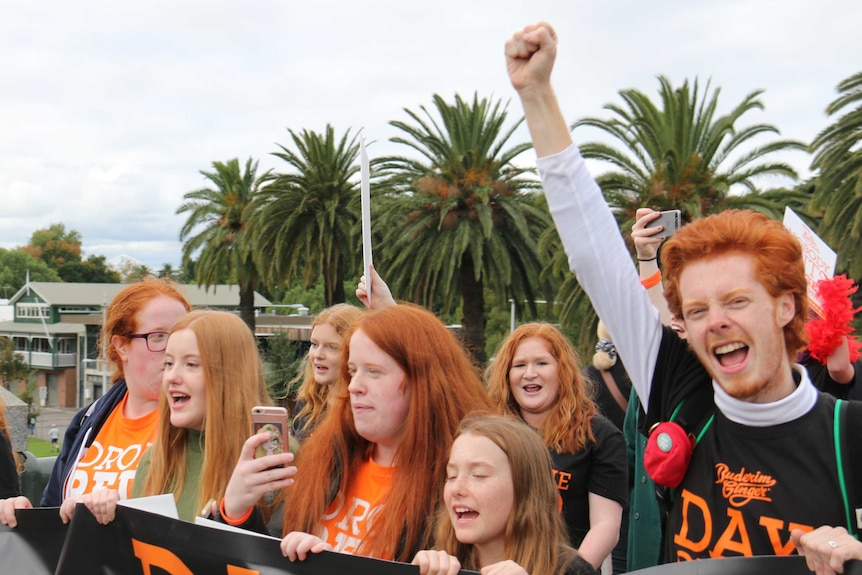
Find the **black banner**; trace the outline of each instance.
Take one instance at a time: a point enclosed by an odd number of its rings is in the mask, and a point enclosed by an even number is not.
[[[0,572],[14,574],[50,575],[54,574],[69,526],[63,524],[59,516],[59,508],[41,508],[28,510],[19,510],[16,514],[18,525],[14,529],[0,524]]]
[[[18,526],[13,529],[0,525],[0,573],[45,575],[114,574],[188,575],[201,573],[223,575],[318,575],[340,573],[355,575],[418,575],[418,568],[411,565],[331,552],[310,555],[305,561],[291,562],[283,557],[277,540],[201,526],[122,506],[118,507],[115,522],[101,526],[84,506],[79,505],[69,526],[61,524],[57,508],[22,510],[18,512]],[[797,556],[712,559],[664,565],[634,572],[644,575],[809,575],[804,559]],[[862,575],[862,561],[846,565],[845,574]],[[462,571],[462,575],[476,572]]]

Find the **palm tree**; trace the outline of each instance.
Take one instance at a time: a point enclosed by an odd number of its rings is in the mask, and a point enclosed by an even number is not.
[[[842,81],[837,88],[840,95],[827,107],[826,112],[830,116],[847,111],[816,136],[810,147],[815,154],[811,168],[821,170],[812,203],[817,208],[823,210],[823,219],[818,230],[823,237],[839,253],[839,266],[855,278],[862,278],[862,257],[859,253],[859,247],[862,240],[862,150],[859,145],[862,140],[862,71]]]
[[[394,121],[390,124],[405,133],[407,137],[394,137],[391,141],[408,146],[421,155],[421,160],[404,157],[391,157],[380,160],[381,168],[390,175],[390,193],[386,199],[376,228],[381,230],[382,269],[397,294],[407,294],[415,302],[428,306],[438,303],[451,313],[455,302],[460,301],[465,344],[480,365],[485,361],[485,286],[493,287],[502,302],[509,298],[532,301],[550,293],[550,287],[537,281],[542,264],[536,241],[540,230],[551,225],[548,213],[527,200],[537,183],[525,177],[531,170],[513,164],[513,159],[532,146],[525,142],[503,150],[522,119],[504,131],[506,111],[499,101],[492,103],[475,95],[471,104],[456,95],[454,104],[448,104],[437,94],[432,101],[442,124],[422,105],[420,113],[404,110],[414,123]]]
[[[258,163],[249,158],[242,171],[237,158],[224,163],[216,161],[212,163],[213,171],[199,171],[213,185],[184,194],[184,203],[177,209],[176,214],[188,213],[188,217],[181,229],[179,239],[185,242],[183,246],[183,259],[186,264],[192,263],[194,254],[200,252],[195,268],[195,281],[200,285],[210,286],[221,282],[226,277],[239,286],[240,298],[239,305],[241,319],[255,332],[254,293],[260,282],[261,275],[253,256],[253,242],[247,223],[250,212],[248,208],[255,197],[271,178],[269,171],[257,176]]]
[[[164,262],[161,269],[157,273],[158,278],[164,278],[176,281],[180,274],[179,270],[174,269],[172,262]]]
[[[763,109],[759,91],[752,92],[726,115],[716,115],[720,88],[710,92],[709,83],[702,96],[696,79],[692,87],[687,80],[680,88],[674,88],[666,77],[659,76],[661,109],[647,96],[638,90],[630,89],[619,92],[625,105],[608,104],[604,107],[615,115],[612,119],[585,118],[574,123],[572,129],[588,125],[604,132],[621,144],[620,148],[607,143],[593,142],[579,146],[584,157],[609,163],[613,169],[596,178],[624,233],[628,233],[635,221],[636,209],[646,206],[661,209],[681,209],[686,222],[731,208],[748,208],[780,220],[787,204],[810,220],[805,212],[810,196],[800,189],[778,189],[763,191],[754,182],[762,176],[782,176],[795,181],[798,175],[789,164],[771,159],[775,153],[805,149],[803,143],[779,138],[756,146],[753,141],[759,137],[780,134],[775,127],[764,123],[738,128],[740,118],[751,110]],[[594,339],[595,318],[574,278],[569,277],[564,256],[555,233],[547,231],[541,245],[557,255],[545,271],[564,282],[556,298],[564,302],[561,316],[564,324],[571,325],[588,309],[586,321],[579,321],[583,338]]]
[[[591,126],[608,134],[624,145],[621,149],[602,143],[588,143],[580,146],[583,157],[609,162],[615,169],[596,178],[608,200],[629,221],[620,221],[629,228],[637,208],[650,205],[658,209],[681,208],[686,222],[730,208],[743,206],[771,213],[782,208],[763,201],[754,179],[764,176],[781,176],[796,180],[797,174],[789,164],[769,159],[773,153],[807,149],[801,142],[779,138],[745,151],[756,137],[780,133],[774,126],[758,123],[741,129],[737,127],[739,119],[749,111],[765,108],[759,98],[761,90],[750,93],[728,114],[716,117],[720,87],[710,94],[709,83],[701,99],[698,81],[691,88],[688,81],[675,90],[666,77],[659,76],[662,109],[658,109],[648,96],[637,90],[630,89],[619,92],[627,107],[611,104],[604,106],[617,116],[609,120],[586,118],[578,121],[571,127]]]
[[[300,134],[288,129],[296,151],[280,145],[281,151],[273,154],[289,164],[293,171],[276,177],[255,202],[253,219],[258,260],[267,263],[270,282],[288,282],[301,277],[306,288],[314,284],[323,276],[326,307],[345,301],[344,279],[359,265],[354,256],[357,242],[359,203],[358,182],[350,180],[360,171],[355,163],[359,153],[357,136],[350,137],[350,129],[338,140],[331,125],[327,125],[324,135],[304,129]]]

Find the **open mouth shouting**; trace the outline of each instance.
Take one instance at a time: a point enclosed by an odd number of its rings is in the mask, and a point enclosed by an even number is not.
[[[713,354],[721,367],[724,371],[731,372],[737,371],[743,367],[748,356],[749,347],[745,344],[737,341],[716,346],[713,350]]]
[[[461,506],[453,507],[453,511],[457,519],[457,523],[461,524],[470,522],[477,518],[479,514],[478,512],[474,510],[467,507]]]
[[[190,399],[190,395],[177,391],[171,391],[168,396],[170,401],[170,407],[173,409],[177,409],[181,408],[188,403]]]

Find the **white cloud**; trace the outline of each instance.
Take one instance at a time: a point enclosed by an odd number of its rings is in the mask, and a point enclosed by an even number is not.
[[[696,76],[722,88],[720,106],[726,111],[753,90],[762,89],[766,110],[748,115],[747,122],[774,124],[787,137],[808,141],[828,123],[823,110],[835,96],[834,85],[859,69],[862,53],[857,40],[862,4],[851,0],[789,0],[784,2],[743,0],[578,2],[571,0],[446,0],[418,2],[328,0],[303,3],[271,0],[194,2],[159,0],[143,3],[47,0],[40,3],[6,3],[0,15],[0,76],[5,80],[0,105],[0,247],[25,244],[34,230],[60,220],[83,234],[85,253],[132,256],[153,267],[180,262],[179,230],[183,219],[174,213],[184,193],[206,184],[198,171],[234,157],[259,159],[262,170],[284,165],[269,154],[290,140],[286,128],[321,131],[328,122],[339,131],[363,129],[373,154],[408,153],[387,141],[397,133],[387,122],[408,119],[402,109],[431,105],[431,95],[494,96],[510,101],[510,117],[520,117],[520,107],[506,77],[501,47],[510,34],[525,24],[545,19],[555,25],[562,41],[554,81],[567,118],[608,115],[601,106],[619,102],[618,90],[630,87],[655,95],[659,73],[677,83]],[[799,153],[787,160],[806,173],[810,158]],[[521,128],[513,141],[529,137]]]

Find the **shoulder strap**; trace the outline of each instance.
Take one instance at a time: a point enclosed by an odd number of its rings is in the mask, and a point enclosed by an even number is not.
[[[615,380],[609,370],[598,370],[602,376],[608,390],[611,394],[618,406],[621,408],[623,412],[627,411],[628,405],[628,399],[624,397]]]
[[[711,425],[715,416],[714,409],[707,408],[703,401],[695,402],[694,408],[683,410],[687,400],[683,400],[675,407],[668,421],[677,421],[691,436],[695,438],[695,445],[697,445]],[[700,427],[699,431],[695,430]]]
[[[847,414],[848,402],[841,399],[837,399],[835,404],[834,411],[833,433],[834,441],[834,449],[836,460],[839,484],[845,511],[845,517],[847,528],[849,533],[858,539],[858,533],[854,519],[854,514],[850,505],[845,477],[845,473],[842,444],[846,444],[847,440],[846,436],[847,428],[846,419],[847,421]]]

